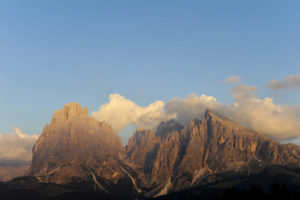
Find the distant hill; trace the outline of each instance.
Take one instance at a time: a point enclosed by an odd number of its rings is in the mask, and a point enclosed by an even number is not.
[[[31,163],[30,161],[14,160],[0,160],[0,181],[8,181],[16,177],[23,176],[27,173],[30,167]]]

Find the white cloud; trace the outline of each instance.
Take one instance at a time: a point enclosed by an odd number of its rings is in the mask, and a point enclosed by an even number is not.
[[[38,137],[37,135],[33,135],[31,136],[23,133],[19,128],[14,128],[13,126],[13,132],[9,134],[1,133],[0,134],[0,159],[6,159],[15,160],[13,159],[20,160],[24,160],[28,161],[32,159],[32,148],[34,144]]]
[[[218,103],[214,97],[210,96],[202,95],[199,97],[194,94],[190,94],[187,98],[182,99],[182,100],[178,98],[174,98],[167,102],[165,106],[165,110],[167,114],[175,114],[178,121],[183,124],[186,125],[192,120],[198,118],[198,119],[203,117],[204,113],[207,108],[214,109],[221,107],[222,105]]]
[[[176,116],[172,115],[166,115],[163,109],[164,105],[164,101],[156,101],[145,107],[141,107],[134,102],[124,97],[119,94],[111,94],[109,97],[109,102],[101,106],[99,110],[92,113],[92,117],[100,121],[104,121],[110,124],[115,130],[119,132],[123,130],[127,125],[133,124],[137,126],[137,127],[141,127],[147,129],[152,129],[156,127],[161,121],[169,119]]]
[[[174,118],[179,122],[186,126],[192,120],[197,119],[202,119],[207,108],[211,109],[220,114],[252,129],[269,136],[277,140],[286,140],[293,139],[300,136],[300,106],[294,106],[282,105],[274,103],[272,99],[267,97],[262,99],[255,95],[256,86],[248,86],[241,83],[241,78],[234,76],[227,78],[227,82],[236,84],[230,91],[234,98],[233,104],[223,104],[211,96],[191,94],[187,97],[183,99],[178,98],[174,98],[164,104],[162,101],[156,101],[145,107],[141,107],[134,102],[118,94],[113,94],[109,96],[109,102],[101,106],[98,111],[91,113],[96,120],[109,122],[116,131],[120,132],[128,125],[134,125],[141,128],[154,130],[160,122]]]
[[[207,108],[211,109],[220,114],[227,117],[252,129],[278,140],[286,140],[295,138],[300,135],[300,106],[292,106],[275,104],[271,98],[260,99],[253,93],[258,89],[254,86],[248,86],[238,83],[231,91],[234,97],[234,103],[229,105],[221,104],[213,97],[202,95],[198,97],[194,94],[184,99],[175,98],[165,104],[165,109],[167,113],[176,113],[177,120],[185,125],[191,120],[196,118],[200,119],[203,118],[204,113]]]
[[[262,99],[259,98],[253,94],[254,88],[248,88],[244,91],[236,90],[232,90],[235,97],[235,101],[232,107],[232,111],[233,115],[229,116],[234,120],[243,124],[257,131],[265,134],[274,138],[278,140],[285,140],[295,138],[300,135],[300,117],[299,113],[300,109],[298,106],[291,106],[285,105],[275,104],[272,99],[267,97]],[[235,88],[241,87],[238,84]]]
[[[293,89],[300,89],[300,74],[294,74],[296,75],[292,75],[286,76],[283,82],[281,82],[277,80],[272,80],[268,81],[268,87],[272,90],[276,90]]]

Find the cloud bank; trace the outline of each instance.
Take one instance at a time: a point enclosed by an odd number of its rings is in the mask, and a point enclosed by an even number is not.
[[[145,107],[141,107],[134,102],[124,97],[119,94],[111,94],[109,97],[109,102],[101,106],[98,111],[92,112],[92,117],[100,121],[104,121],[108,123],[118,132],[122,131],[127,125],[133,124],[137,126],[137,127],[141,127],[147,129],[153,129],[161,122],[175,117],[175,114],[166,114],[163,109],[165,103],[161,101],[156,101]]]
[[[145,107],[141,107],[134,102],[118,94],[113,94],[109,96],[109,102],[101,106],[98,111],[93,112],[92,115],[95,119],[108,122],[118,132],[122,131],[126,126],[131,124],[141,128],[154,130],[161,121],[165,121],[174,118],[179,122],[186,126],[191,120],[198,119],[202,119],[207,108],[211,109],[220,114],[254,130],[278,140],[288,140],[296,138],[300,135],[300,106],[294,106],[282,105],[274,103],[272,99],[267,97],[262,99],[255,95],[257,88],[256,86],[248,86],[241,83],[241,78],[233,75],[226,80],[227,83],[233,83],[234,87],[230,91],[234,99],[233,104],[223,104],[217,101],[215,97],[203,95],[199,96],[195,94],[191,94],[187,97],[183,99],[178,98],[174,98],[167,102],[157,101]]]
[[[0,134],[0,159],[15,160],[19,160],[30,161],[32,158],[32,148],[34,144],[38,137],[37,135],[33,135],[31,136],[23,133],[19,128],[14,128],[13,126],[13,132],[9,134],[1,133]]]
[[[202,95],[198,97],[196,94],[190,94],[189,96],[183,99],[181,99],[177,97],[172,99],[166,103],[164,108],[166,113],[169,114],[175,114],[176,118],[176,120],[186,126],[192,120],[197,119],[195,118],[201,119],[204,115],[205,112],[207,108],[214,110],[222,110],[224,106],[217,102],[216,98],[215,98],[211,96]]]
[[[221,104],[213,97],[202,95],[199,97],[193,94],[184,99],[175,98],[165,104],[165,109],[166,113],[176,113],[177,120],[185,125],[187,125],[189,121],[197,118],[202,119],[206,108],[212,109],[216,112],[252,129],[269,136],[277,140],[287,140],[297,138],[300,134],[300,106],[291,106],[275,104],[272,99],[267,97],[263,99],[258,98],[254,93],[256,91],[256,87],[248,86],[238,83],[231,91],[234,98],[234,103],[229,105]]]
[[[292,75],[286,76],[283,82],[281,82],[277,80],[272,80],[268,81],[268,87],[272,90],[276,90],[293,89],[300,89],[300,74],[295,74],[297,75]]]

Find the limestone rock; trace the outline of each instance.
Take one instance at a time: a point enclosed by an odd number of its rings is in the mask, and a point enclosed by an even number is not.
[[[139,130],[130,140],[126,149],[128,162],[135,163],[137,171],[141,174],[143,187],[152,188],[172,188],[172,190],[179,190],[201,184],[207,183],[207,181],[214,181],[213,176],[209,179],[204,179],[205,177],[222,172],[244,172],[253,173],[257,170],[269,166],[275,165],[300,167],[300,149],[297,145],[285,144],[281,144],[263,135],[242,126],[230,120],[220,116],[211,111],[207,111],[203,120],[193,120],[185,130],[184,127],[173,120],[161,123],[155,134],[150,131]]]
[[[138,129],[129,140],[128,145],[124,148],[118,135],[107,123],[97,121],[88,116],[87,108],[82,109],[78,103],[69,103],[63,108],[55,112],[50,124],[46,125],[41,135],[34,146],[32,164],[30,171],[33,176],[38,177],[40,181],[64,184],[83,181],[92,181],[99,190],[109,193],[114,185],[125,180],[122,186],[115,187],[116,191],[122,188],[125,194],[133,187],[136,193],[142,193],[146,196],[158,196],[163,194],[217,181],[217,174],[230,172],[250,174],[270,166],[283,166],[300,167],[300,147],[292,144],[281,144],[261,134],[240,125],[211,111],[206,111],[204,120],[192,120],[186,128],[174,120],[163,122],[158,126],[156,131]]]
[[[93,174],[104,179],[112,181],[116,181],[123,176],[122,170],[119,164],[119,156],[124,153],[124,149],[116,132],[107,124],[103,122],[99,122],[88,116],[88,112],[87,108],[82,109],[78,103],[69,103],[60,110],[56,111],[52,118],[51,123],[46,125],[42,133],[33,148],[33,154],[31,170],[32,175],[41,177],[43,181],[63,184],[77,180],[84,180],[93,177]]]

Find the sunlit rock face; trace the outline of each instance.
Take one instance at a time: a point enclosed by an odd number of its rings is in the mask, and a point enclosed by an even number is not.
[[[54,113],[51,123],[46,125],[42,133],[33,148],[33,154],[31,170],[32,175],[41,177],[45,181],[60,183],[67,183],[76,180],[84,180],[95,175],[109,180],[116,181],[123,176],[119,163],[119,158],[124,153],[124,149],[116,132],[106,123],[97,121],[88,116],[88,112],[87,108],[82,109],[78,103],[68,103],[66,106]]]
[[[213,176],[209,179],[203,179],[207,176],[221,172],[231,171],[238,172],[247,171],[251,173],[269,165],[279,165],[300,166],[300,150],[298,146],[294,145],[290,145],[280,144],[265,136],[242,126],[228,119],[219,116],[211,111],[207,111],[203,120],[195,120],[191,121],[185,130],[182,126],[173,120],[167,122],[163,122],[157,129],[156,134],[150,131],[138,130],[130,140],[126,149],[128,162],[134,163],[141,179],[144,187],[155,188],[160,188],[165,193],[186,188],[197,185],[215,181]]]
[[[195,120],[190,123],[188,128],[189,140],[186,147],[184,155],[179,165],[177,174],[174,174],[177,182],[176,188],[187,187],[190,185],[194,185],[201,181],[201,177],[211,174],[227,171],[248,171],[249,173],[254,172],[260,168],[272,165],[285,165],[300,166],[299,147],[295,146],[280,144],[265,136],[254,131],[248,129],[230,120],[221,117],[213,113],[208,111],[202,121]]]
[[[121,194],[141,194],[145,196],[157,196],[184,189],[217,181],[215,175],[225,172],[241,172],[254,173],[263,168],[276,165],[300,167],[300,149],[297,145],[285,144],[280,144],[265,136],[242,126],[211,111],[206,112],[203,120],[192,120],[186,128],[174,120],[163,122],[157,127],[156,131],[137,129],[133,136],[129,139],[128,145],[124,148],[118,135],[107,123],[97,121],[88,116],[87,108],[82,109],[78,103],[70,103],[60,110],[56,111],[50,123],[46,125],[41,135],[33,148],[33,157],[30,173],[41,181],[63,184],[78,182],[88,182],[93,184],[96,189],[111,194],[117,191]]]

